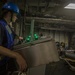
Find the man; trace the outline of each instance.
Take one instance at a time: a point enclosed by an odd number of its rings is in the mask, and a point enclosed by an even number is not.
[[[6,75],[6,64],[9,58],[8,57],[16,59],[16,61],[19,67],[20,71],[22,71],[26,69],[27,67],[26,61],[24,59],[19,53],[13,51],[12,48],[14,44],[14,40],[15,36],[9,24],[11,23],[9,22],[15,22],[17,18],[17,16],[19,13],[19,8],[14,4],[10,2],[9,2],[5,4],[2,9],[2,16],[1,14],[2,17],[0,21],[0,75]]]

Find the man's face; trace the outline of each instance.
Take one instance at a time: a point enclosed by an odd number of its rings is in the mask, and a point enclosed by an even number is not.
[[[17,14],[15,13],[13,13],[12,20],[12,22],[15,22],[17,19]]]

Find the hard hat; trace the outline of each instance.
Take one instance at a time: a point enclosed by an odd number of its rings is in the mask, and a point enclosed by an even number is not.
[[[19,14],[19,10],[18,6],[11,2],[8,2],[7,4],[6,2],[2,8],[3,9],[11,10],[11,11],[16,13]]]

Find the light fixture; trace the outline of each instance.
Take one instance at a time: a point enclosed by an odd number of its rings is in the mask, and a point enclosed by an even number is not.
[[[63,8],[70,9],[75,9],[75,3],[71,3],[69,4],[65,7]]]

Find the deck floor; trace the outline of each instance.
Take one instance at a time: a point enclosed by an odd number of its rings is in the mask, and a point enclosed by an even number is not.
[[[52,63],[51,65],[51,63],[46,66],[46,68],[45,75],[75,75],[75,71],[70,70],[70,69],[66,62],[61,60],[60,61],[56,63]]]

